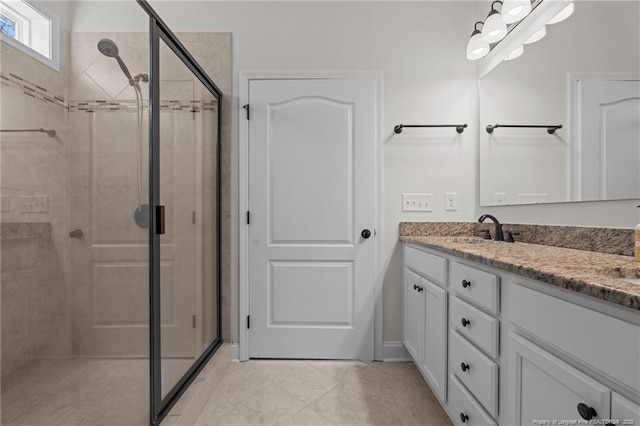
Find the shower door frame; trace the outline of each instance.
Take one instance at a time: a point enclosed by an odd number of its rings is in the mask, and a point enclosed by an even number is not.
[[[150,224],[149,228],[150,250],[150,283],[149,288],[150,318],[150,425],[158,425],[222,343],[221,332],[221,300],[220,296],[221,268],[221,133],[222,112],[221,107],[222,92],[146,0],[135,0],[149,16],[150,69],[149,82],[150,97],[149,106],[150,145],[149,160],[149,186]],[[166,396],[162,397],[161,311],[160,288],[161,283],[160,262],[160,240],[164,226],[160,202],[160,39],[173,52],[216,99],[217,103],[217,114],[216,197],[217,230],[216,241],[217,270],[216,274],[217,336],[203,352]]]

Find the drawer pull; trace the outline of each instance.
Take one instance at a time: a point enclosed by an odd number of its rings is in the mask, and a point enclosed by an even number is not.
[[[417,284],[414,284],[413,287],[414,290],[417,290],[419,288]]]
[[[462,318],[461,322],[463,327],[466,327],[471,324],[470,320],[465,319],[467,318]]]
[[[469,419],[468,415],[464,414],[465,413],[460,413],[460,418],[463,423],[466,423]]]
[[[463,288],[466,288],[471,286],[471,282],[465,279],[466,280],[462,280],[462,284]]]
[[[579,403],[577,406],[578,412],[583,419],[586,420],[590,420],[597,416],[597,413],[595,409],[583,403]]]
[[[424,290],[424,288],[420,286],[419,285],[417,289],[418,291],[419,292],[425,291]]]
[[[469,364],[465,364],[463,361],[461,364],[461,368],[463,372],[465,372],[470,369],[470,368]]]

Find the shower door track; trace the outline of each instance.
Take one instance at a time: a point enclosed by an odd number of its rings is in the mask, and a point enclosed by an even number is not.
[[[160,423],[222,343],[221,334],[221,301],[220,297],[221,267],[221,168],[220,148],[221,144],[221,104],[222,92],[146,0],[136,0],[149,17],[150,31],[150,73],[149,77],[150,89],[150,117],[149,121],[150,149],[149,157],[150,219],[149,233],[150,245],[150,364],[150,424],[155,426]],[[217,336],[166,396],[162,398],[161,379],[161,350],[160,249],[160,237],[164,227],[163,206],[159,205],[160,185],[160,82],[159,78],[160,62],[160,43],[161,39],[217,100],[217,150],[216,165],[217,169],[216,184],[217,231],[216,235],[217,271],[216,276]]]

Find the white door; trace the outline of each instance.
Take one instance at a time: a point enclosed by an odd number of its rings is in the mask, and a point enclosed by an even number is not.
[[[377,81],[375,77],[353,77],[343,78],[304,78],[249,80],[249,119],[249,310],[250,318],[249,357],[257,358],[373,359],[374,343],[374,292],[376,196],[376,155]]]
[[[573,103],[577,110],[574,115],[576,129],[572,143],[572,157],[577,163],[574,171],[572,193],[575,200],[627,199],[640,197],[640,76],[624,78],[614,75],[576,77]]]

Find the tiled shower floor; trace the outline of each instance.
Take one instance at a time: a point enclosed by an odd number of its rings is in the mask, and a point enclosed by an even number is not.
[[[38,360],[2,378],[1,409],[1,425],[6,426],[63,426],[147,426],[149,422],[149,362],[145,359],[99,359],[72,358],[52,360]],[[191,360],[172,360],[165,361],[165,373],[168,383],[174,383],[191,364]]]
[[[375,363],[324,361],[250,361],[232,364],[198,420],[197,426],[288,425],[292,426],[315,425],[319,426],[342,425],[348,426],[363,425],[451,425],[450,421],[412,363]],[[167,426],[171,425],[171,419],[167,418]]]

